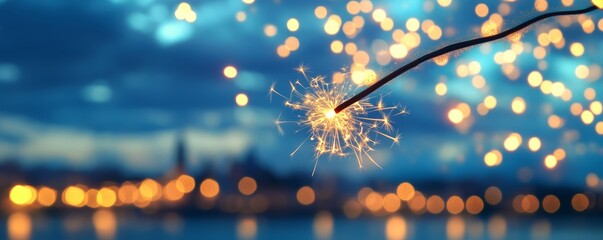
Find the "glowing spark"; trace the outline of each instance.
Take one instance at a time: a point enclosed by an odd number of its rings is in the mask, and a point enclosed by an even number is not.
[[[387,106],[381,99],[375,106],[367,99],[363,99],[337,113],[333,109],[345,100],[357,87],[347,79],[340,83],[327,83],[323,77],[307,78],[307,70],[303,65],[295,69],[301,73],[308,84],[305,84],[298,80],[290,82],[290,92],[289,97],[276,91],[274,85],[270,87],[270,92],[283,98],[286,106],[294,110],[303,112],[300,121],[296,122],[310,133],[309,140],[315,142],[315,153],[316,161],[313,174],[318,163],[318,157],[324,155],[345,157],[351,155],[355,157],[359,166],[363,168],[363,162],[367,159],[375,165],[381,167],[369,154],[377,144],[376,138],[381,137],[391,140],[393,145],[399,142],[400,135],[390,135],[393,130],[391,115],[396,115],[407,112],[396,106]],[[306,139],[291,153],[292,157],[308,139]],[[285,122],[280,120],[280,116],[276,122],[280,132],[280,124]]]

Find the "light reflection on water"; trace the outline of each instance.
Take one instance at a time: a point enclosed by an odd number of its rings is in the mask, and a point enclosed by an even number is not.
[[[420,217],[396,215],[385,217],[370,217],[354,219],[343,218],[326,211],[320,212],[311,217],[273,217],[248,215],[236,217],[217,216],[213,217],[205,216],[189,217],[167,212],[163,217],[155,215],[147,215],[130,212],[115,211],[110,209],[100,209],[93,212],[53,216],[36,213],[15,212],[3,218],[2,223],[7,227],[0,229],[0,239],[42,239],[52,236],[60,238],[95,239],[119,239],[135,237],[154,239],[162,239],[192,237],[231,239],[391,239],[481,239],[485,238],[494,239],[522,238],[539,239],[571,238],[590,239],[602,236],[601,220],[571,217],[550,219],[542,218],[522,218],[518,216],[509,218],[498,215],[483,217],[456,215],[450,216],[426,216]]]

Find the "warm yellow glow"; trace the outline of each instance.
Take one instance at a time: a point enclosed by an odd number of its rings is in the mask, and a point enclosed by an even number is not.
[[[247,95],[243,93],[240,93],[235,96],[235,101],[238,106],[243,107],[247,105],[249,101],[249,99]]]
[[[386,222],[385,231],[385,235],[388,240],[401,240],[406,239],[407,235],[407,224],[405,220],[405,219],[400,216],[393,216],[389,218],[388,218]]]
[[[559,117],[560,116],[555,115],[551,115],[548,119],[548,123],[551,128],[556,129],[561,128],[564,124],[564,120]]]
[[[331,119],[335,117],[336,116],[336,112],[332,109],[329,110],[328,109],[325,113],[325,117],[328,119]]]
[[[441,96],[445,95],[447,91],[447,87],[445,83],[437,83],[435,87],[435,91],[437,95]]]
[[[332,233],[333,233],[334,223],[333,216],[330,212],[324,211],[322,211],[317,213],[314,219],[313,224],[313,228],[316,239],[331,239]]]
[[[372,17],[375,22],[381,22],[386,19],[387,15],[385,11],[384,10],[379,8],[380,9],[375,9],[372,14]]]
[[[255,2],[255,0],[242,0],[243,3],[247,4],[251,4]]]
[[[101,207],[109,207],[113,206],[116,202],[117,198],[116,194],[114,190],[108,187],[104,187],[99,190],[97,195],[96,200]]]
[[[177,184],[177,180],[170,180],[163,188],[163,195],[166,200],[171,201],[177,201],[181,199],[184,195],[184,193],[178,189]]]
[[[420,23],[418,19],[414,18],[409,18],[406,22],[406,24],[405,25],[408,31],[414,32],[418,31],[419,27],[420,27]]]
[[[275,25],[271,24],[268,24],[264,26],[264,34],[269,37],[274,37],[277,33],[277,29]]]
[[[397,144],[400,136],[389,135],[393,129],[389,114],[404,114],[403,110],[396,106],[385,106],[381,100],[375,105],[363,99],[335,114],[329,112],[349,98],[349,90],[354,88],[353,83],[362,85],[373,82],[377,79],[376,73],[372,70],[355,65],[351,72],[351,81],[347,81],[337,84],[330,84],[326,82],[324,77],[308,78],[303,66],[297,69],[306,79],[309,84],[302,84],[300,80],[290,83],[291,93],[286,95],[271,89],[271,93],[285,99],[285,106],[303,112],[304,116],[299,123],[309,128],[311,132],[310,140],[314,141],[316,157],[324,154],[342,156],[350,155],[356,158],[358,164],[361,168],[365,159],[378,166],[379,166],[370,154],[374,150],[373,146],[377,143],[374,139],[376,135],[388,139]],[[376,113],[378,117],[367,117],[368,113]],[[299,147],[290,154],[295,155]],[[277,124],[284,123],[278,120]],[[317,166],[318,160],[314,164]]]
[[[129,182],[124,182],[118,191],[118,197],[121,203],[126,204],[131,204],[138,200],[139,194],[138,196],[138,191],[137,187],[133,184]]]
[[[298,19],[292,18],[288,20],[286,24],[289,31],[294,32],[298,30],[299,28],[299,21],[297,20]]]
[[[330,47],[332,52],[337,54],[342,52],[344,46],[342,42],[338,40],[333,40],[335,41],[331,42]]]
[[[566,153],[564,149],[563,148],[559,148],[557,149],[553,152],[553,156],[558,160],[556,161],[561,161],[565,159],[566,155]]]
[[[548,1],[546,0],[536,0],[534,4],[534,7],[537,11],[542,12],[546,11],[548,8]]]
[[[589,173],[586,178],[586,183],[588,187],[593,188],[597,188],[599,185],[600,180],[598,176],[597,175],[593,173]]]
[[[412,199],[413,198],[415,194],[415,190],[413,185],[407,182],[402,182],[404,183],[399,184],[396,191],[397,195],[400,199],[404,201],[408,201]]]
[[[323,6],[319,6],[315,8],[314,12],[315,16],[319,19],[324,19],[326,17],[327,13],[327,9]]]
[[[257,220],[253,217],[244,217],[238,221],[236,228],[237,235],[239,238],[237,239],[255,239],[257,234],[258,227],[257,224]]]
[[[575,72],[576,77],[578,77],[580,79],[585,79],[589,76],[590,72],[588,67],[584,65],[580,65],[576,67]]]
[[[16,185],[10,190],[9,197],[11,201],[11,202],[17,205],[21,205],[23,206],[32,204],[36,199],[37,194],[37,190],[31,186],[27,185]]]
[[[31,218],[28,214],[20,212],[17,212],[10,214],[6,221],[6,231],[7,229],[9,239],[15,239],[13,240],[22,239],[30,239],[31,234],[32,230],[32,222]],[[6,235],[2,237],[7,237]]]
[[[226,66],[223,71],[224,76],[231,79],[236,77],[238,72],[236,68],[233,66]]]
[[[543,77],[540,72],[536,71],[532,71],[528,76],[528,78],[527,79],[530,86],[536,88],[534,87],[539,87],[543,80]]]
[[[500,165],[502,163],[503,157],[501,152],[497,150],[492,150],[484,155],[484,162],[487,166],[491,167]]]
[[[555,168],[557,166],[558,160],[554,157],[556,156],[551,155],[547,155],[544,160],[544,164],[546,168],[551,169]]]
[[[582,112],[580,116],[583,123],[587,125],[591,124],[594,120],[594,116],[592,112],[590,110],[586,110]]]
[[[239,191],[244,195],[248,195],[247,196],[254,194],[257,189],[257,185],[256,180],[250,177],[244,177],[239,180],[238,187]]]
[[[460,109],[454,108],[450,110],[449,109],[448,116],[449,120],[454,124],[458,124],[462,122],[464,118],[463,114]]]
[[[591,0],[594,5],[601,9],[603,9],[603,0]]]
[[[37,199],[38,203],[42,206],[48,207],[54,204],[57,198],[57,191],[48,187],[41,187],[38,191],[38,195]]]
[[[408,53],[408,49],[402,44],[392,44],[390,47],[389,51],[392,57],[396,59],[401,59],[406,57]]]
[[[525,112],[526,108],[526,103],[523,98],[519,97],[515,97],[517,98],[514,98],[511,105],[512,111],[516,114],[522,114]]]
[[[327,20],[324,25],[324,31],[329,35],[334,35],[338,33],[341,27],[342,23],[342,18],[337,15],[331,15]]]
[[[602,135],[603,135],[603,121],[600,121],[596,124],[595,129],[597,133],[597,134]]]
[[[383,198],[383,209],[388,212],[392,213],[397,211],[399,210],[401,206],[401,202],[399,198],[396,194],[391,193],[387,193]]]
[[[583,45],[579,42],[575,42],[570,45],[570,51],[572,55],[578,57],[583,55],[585,50]]]
[[[511,152],[517,150],[521,144],[522,142],[522,138],[520,134],[516,133],[511,133],[504,141],[504,147],[506,150]]]
[[[75,186],[69,186],[63,191],[62,198],[64,203],[71,206],[80,207],[85,205],[85,192],[82,188]]]
[[[297,192],[296,197],[298,202],[303,205],[311,205],[315,200],[315,193],[313,189],[311,187],[307,186],[302,186]]]
[[[236,13],[235,17],[238,22],[244,22],[246,20],[247,16],[245,12],[241,11],[240,11]]]
[[[105,209],[100,209],[93,214],[92,220],[98,239],[114,239],[116,234],[117,228],[117,218],[113,212],[109,210]]]
[[[489,12],[489,9],[487,5],[483,3],[479,3],[475,8],[475,11],[476,15],[482,18],[487,16]]]
[[[490,95],[484,99],[484,103],[487,108],[490,109],[494,109],[496,107],[497,103],[497,101],[495,97]]]
[[[528,144],[529,149],[533,152],[534,152],[538,151],[541,147],[541,140],[537,137],[533,137],[529,139]]]
[[[138,188],[139,194],[143,199],[150,200],[157,200],[161,195],[161,186],[159,183],[152,179],[147,178],[141,182]]]
[[[180,175],[176,180],[176,186],[177,190],[183,193],[188,193],[194,190],[195,186],[195,179],[189,175],[183,174],[184,175]]]
[[[285,44],[284,45],[291,51],[295,51],[299,49],[300,43],[298,39],[299,38],[293,37],[295,36],[290,36],[285,40]]]
[[[451,5],[450,4],[452,3],[452,0],[437,0],[438,4],[443,7],[447,7]]]
[[[599,101],[593,101],[589,106],[591,112],[595,115],[600,115],[603,111],[603,104]]]
[[[213,179],[209,178],[206,178],[200,185],[200,192],[203,197],[210,198],[212,198],[217,197],[220,191],[220,187],[217,181]]]
[[[521,199],[521,205],[523,212],[531,214],[535,213],[538,209],[540,205],[538,200],[535,195],[529,194],[528,194]]]
[[[380,194],[376,192],[372,192],[368,194],[365,200],[365,205],[367,208],[368,209],[373,212],[377,212],[381,210],[383,206],[383,196]]]
[[[285,58],[289,56],[291,52],[291,51],[287,46],[283,44],[284,45],[279,45],[276,50],[277,50],[277,55],[282,58]]]

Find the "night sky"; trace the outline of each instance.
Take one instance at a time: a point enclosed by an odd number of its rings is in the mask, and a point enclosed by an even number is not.
[[[213,161],[219,166],[227,166],[253,152],[263,165],[280,175],[294,173],[311,174],[314,163],[312,142],[306,142],[292,158],[289,154],[309,135],[296,124],[284,125],[282,136],[274,123],[279,115],[285,120],[298,121],[300,113],[285,107],[282,99],[267,94],[273,82],[279,92],[289,92],[289,82],[304,77],[293,69],[302,64],[309,68],[309,75],[331,79],[334,73],[353,68],[353,57],[345,53],[334,54],[330,46],[333,41],[352,42],[371,57],[367,67],[382,76],[422,54],[461,40],[479,37],[482,24],[495,12],[505,12],[503,30],[540,13],[531,0],[488,5],[490,11],[484,19],[475,14],[475,1],[455,1],[445,8],[436,1],[373,1],[373,9],[383,8],[394,25],[392,30],[384,30],[369,13],[359,12],[365,25],[351,37],[340,30],[334,35],[326,34],[324,26],[331,14],[337,14],[345,22],[355,17],[346,8],[347,1],[325,1],[259,0],[249,5],[239,0],[189,1],[196,18],[192,23],[174,17],[179,1],[132,0],[69,1],[65,0],[0,0],[0,161],[16,161],[25,168],[40,166],[78,170],[90,170],[102,166],[115,167],[127,174],[143,176],[157,174],[172,166],[176,141],[180,135],[186,139],[191,171],[199,171],[204,162]],[[403,136],[397,146],[382,138],[373,155],[383,169],[368,164],[360,170],[354,158],[319,157],[317,176],[336,174],[352,180],[384,179],[397,180],[470,179],[580,186],[585,188],[587,175],[603,176],[603,124],[596,105],[602,98],[601,66],[603,47],[603,12],[596,11],[581,17],[550,19],[524,30],[519,45],[505,40],[473,47],[452,54],[445,66],[430,61],[396,79],[377,92],[374,99],[382,95],[386,104],[404,106],[410,114],[392,117],[395,130]],[[421,43],[400,60],[376,57],[385,43],[386,54],[395,28],[409,34],[408,23],[409,18],[434,21],[443,33],[441,38],[432,39],[420,28]],[[528,77],[535,70],[549,83],[571,92],[570,98],[546,94],[541,88],[529,86]],[[452,123],[448,113],[460,104],[468,105],[472,113],[459,124]],[[299,48],[285,57],[278,56],[277,49],[291,35],[299,39]],[[575,1],[572,6],[562,6],[561,1],[551,0],[545,11],[585,8],[590,1]],[[561,147],[567,156],[551,169],[547,169],[544,158]],[[492,150],[499,150],[504,157],[500,165],[492,167],[485,165],[484,156]],[[517,150],[505,150],[504,141],[512,133],[518,133],[523,138]],[[483,115],[477,110],[487,96],[496,97],[496,106]],[[510,106],[518,96],[525,102],[525,112],[516,115]],[[539,137],[543,146],[534,152],[527,146],[530,137]],[[234,66],[239,72],[234,79],[227,78],[223,73],[225,66]],[[235,95],[245,93],[250,98],[247,106],[237,106]],[[286,23],[291,17],[299,20],[299,31],[289,31]],[[328,9],[327,18],[319,19],[314,13],[320,4]],[[573,55],[571,43],[581,43],[585,54]],[[475,76],[480,76],[487,82],[483,88],[475,87]],[[438,83],[447,87],[445,94],[440,97],[435,90]],[[275,36],[264,33],[268,24],[277,28]],[[589,109],[594,119],[586,122],[582,112]],[[562,31],[562,40],[555,39],[554,28]],[[472,61],[479,63],[479,70],[471,69]],[[545,50],[545,57],[537,57],[539,50]],[[555,126],[555,118],[563,123]]]

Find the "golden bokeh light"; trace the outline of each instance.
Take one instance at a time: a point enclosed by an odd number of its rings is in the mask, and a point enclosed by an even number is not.
[[[573,195],[571,202],[572,206],[575,211],[582,212],[586,210],[590,205],[590,202],[588,198],[585,194],[580,193]]]
[[[492,150],[490,151],[484,155],[484,162],[488,167],[492,167],[500,165],[502,163],[503,157],[502,153],[498,150]]]
[[[244,177],[240,179],[238,184],[238,188],[241,194],[249,196],[256,192],[257,188],[257,185],[256,180],[250,177]]]
[[[287,22],[286,24],[289,31],[293,32],[297,32],[295,31],[299,30],[299,22],[298,20],[294,18],[290,18]]]
[[[243,107],[248,105],[249,99],[247,95],[243,93],[240,93],[235,96],[235,101],[238,106]]]
[[[46,207],[52,206],[56,201],[57,199],[57,191],[51,188],[47,187],[41,187],[38,191],[37,200],[40,205]]]
[[[465,206],[462,198],[458,196],[454,195],[449,198],[448,199],[446,202],[446,207],[447,211],[451,214],[459,214],[464,210]]]
[[[32,204],[36,200],[37,194],[37,190],[31,186],[27,185],[16,185],[11,188],[9,193],[9,197],[12,203],[19,205],[24,206]]]
[[[530,150],[530,151],[534,152],[538,151],[541,147],[542,145],[541,140],[537,137],[531,137],[528,141],[528,147]]]
[[[200,192],[203,197],[208,198],[213,198],[217,197],[220,192],[220,187],[217,181],[211,178],[208,178],[201,182],[200,187]]]
[[[63,202],[68,205],[76,207],[81,207],[85,205],[86,193],[81,187],[75,186],[69,186],[63,191],[62,198]]]
[[[407,224],[405,220],[405,219],[400,216],[393,216],[389,218],[388,218],[385,225],[385,234],[387,239],[390,240],[401,240],[406,239],[408,230],[407,229]]]
[[[411,200],[414,197],[415,193],[415,189],[413,185],[407,182],[402,182],[404,183],[399,184],[396,191],[397,196],[401,199],[399,200],[407,201]]]
[[[302,205],[310,205],[314,203],[315,201],[315,193],[313,189],[311,187],[307,186],[304,186],[299,189],[298,190],[296,194],[297,201]]]

